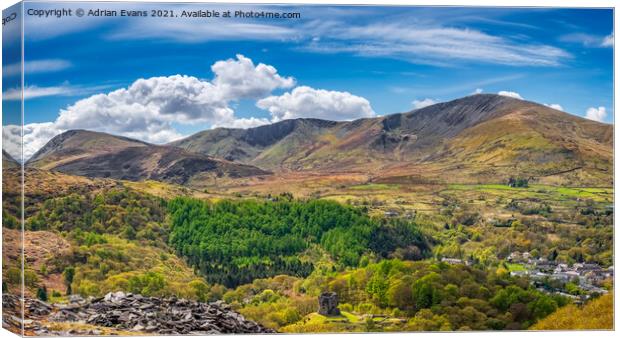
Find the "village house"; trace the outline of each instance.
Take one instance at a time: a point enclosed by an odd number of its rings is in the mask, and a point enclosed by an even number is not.
[[[515,271],[511,271],[510,274],[511,276],[516,277],[523,277],[529,275],[529,271],[525,270],[517,270]]]
[[[441,262],[444,262],[450,264],[463,264],[463,261],[461,259],[455,258],[447,258],[445,257],[441,259]]]
[[[463,264],[467,266],[471,265],[472,262],[468,260],[464,260],[456,258],[451,258],[443,257],[440,261],[448,264],[455,265]]]
[[[386,211],[385,213],[384,211],[384,216],[389,217],[398,217],[399,215],[399,213],[395,211]]]

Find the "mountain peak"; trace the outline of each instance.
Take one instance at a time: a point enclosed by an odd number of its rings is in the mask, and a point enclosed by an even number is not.
[[[202,154],[192,153],[186,150],[170,146],[155,145],[125,137],[112,135],[101,132],[82,130],[70,130],[54,137],[27,162],[27,166],[91,177],[101,177],[137,181],[145,179],[150,179],[182,184],[195,180],[199,182],[207,181],[215,177],[230,177],[235,178],[270,174],[268,172],[252,166],[227,162]]]
[[[54,137],[44,146],[35,153],[27,162],[29,164],[37,162],[42,158],[49,158],[48,155],[52,154],[63,157],[70,156],[77,156],[83,153],[102,153],[116,150],[132,146],[139,147],[150,145],[148,143],[141,141],[121,136],[117,136],[101,132],[79,129],[66,131]]]
[[[227,130],[207,130],[173,143],[173,145],[195,152],[253,165],[270,170],[365,171],[373,172],[394,166],[401,168],[440,162],[447,165],[459,157],[463,164],[472,160],[476,167],[491,177],[506,175],[506,170],[520,166],[532,176],[557,165],[558,172],[580,166],[590,151],[588,147],[596,147],[601,155],[601,163],[609,163],[612,127],[571,115],[534,102],[496,94],[476,94],[435,104],[408,112],[352,121],[332,121],[313,119],[301,119],[287,120],[254,128]]]

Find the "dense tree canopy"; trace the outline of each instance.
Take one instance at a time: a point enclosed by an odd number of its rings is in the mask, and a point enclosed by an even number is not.
[[[194,266],[200,270],[210,281],[230,286],[248,283],[257,278],[263,278],[280,274],[307,276],[313,269],[313,263],[299,258],[299,254],[314,244],[320,245],[340,266],[357,266],[363,254],[374,249],[377,254],[384,256],[401,247],[408,248],[417,254],[419,260],[429,248],[425,239],[413,224],[402,222],[383,222],[371,218],[358,209],[327,200],[293,201],[286,199],[265,202],[253,200],[235,201],[228,200],[212,203],[189,198],[176,198],[169,203],[171,226],[170,244]]]

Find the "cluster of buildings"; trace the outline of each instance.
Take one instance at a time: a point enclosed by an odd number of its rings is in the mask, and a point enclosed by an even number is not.
[[[463,264],[468,266],[472,263],[471,262],[467,260],[463,260],[458,258],[449,258],[443,257],[442,259],[441,257],[441,262],[448,263],[446,264],[458,265]]]
[[[522,265],[523,269],[514,270],[509,273],[513,276],[528,277],[533,285],[541,291],[549,293],[557,293],[572,298],[577,302],[582,301],[594,293],[603,294],[609,292],[602,287],[605,280],[613,278],[613,265],[605,269],[596,263],[575,263],[571,265],[542,258],[535,258],[528,252],[522,252],[514,251],[505,260],[511,263],[516,263]],[[449,258],[445,257],[440,260],[446,264],[459,265],[471,265],[471,261],[457,258]],[[582,295],[573,295],[567,293],[566,286],[569,282],[573,283],[582,291]]]
[[[528,276],[534,285],[538,286],[546,291],[561,292],[564,290],[557,289],[549,290],[549,283],[544,283],[548,281],[556,281],[563,285],[569,282],[575,283],[579,288],[588,293],[607,293],[607,290],[601,287],[605,280],[613,277],[613,265],[605,269],[596,263],[575,263],[571,265],[541,258],[533,259],[529,252],[513,252],[506,258],[510,262],[523,264],[525,269],[511,272],[511,276]]]
[[[394,218],[399,217],[401,216],[400,212],[393,210],[389,210],[384,212],[384,216],[388,218]],[[409,211],[403,214],[404,218],[410,219],[414,219],[416,216],[416,212],[415,210],[413,211]]]

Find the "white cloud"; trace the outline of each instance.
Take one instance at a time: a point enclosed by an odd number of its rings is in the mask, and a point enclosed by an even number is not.
[[[601,44],[602,47],[613,47],[614,45],[614,35],[612,32],[610,35],[606,36],[603,40]]]
[[[434,104],[438,102],[430,98],[426,98],[422,100],[414,100],[412,103],[414,109],[420,109]]]
[[[281,88],[291,88],[295,83],[295,79],[291,77],[281,77],[273,66],[267,65],[260,63],[255,66],[252,60],[242,55],[237,55],[237,60],[231,59],[223,61],[218,61],[210,67],[215,75],[213,83],[217,88],[223,92],[223,96],[230,99],[251,98],[259,98],[270,94],[274,89]]]
[[[175,75],[167,77],[157,77],[137,80],[128,87],[120,89],[104,94],[98,94],[78,101],[62,110],[54,125],[57,130],[62,131],[73,129],[84,129],[95,130],[135,138],[154,143],[164,143],[180,137],[173,127],[173,123],[189,124],[202,122],[211,124],[220,121],[234,120],[234,111],[228,106],[228,102],[219,88],[210,82],[189,76]]]
[[[236,59],[217,62],[212,66],[214,77],[213,81],[202,80],[192,76],[178,75],[135,80],[130,86],[106,93],[96,94],[80,100],[61,110],[56,121],[42,124],[29,124],[25,126],[24,138],[25,158],[29,158],[32,154],[54,136],[65,131],[73,129],[87,129],[121,135],[154,143],[167,143],[182,136],[174,129],[174,124],[190,124],[203,123],[215,126],[246,128],[268,123],[268,119],[246,118],[238,119],[229,103],[240,99],[263,97],[270,94],[273,89],[290,87],[295,83],[293,78],[280,76],[275,68],[261,63],[255,66],[251,59],[238,54]],[[61,90],[56,90],[30,87],[30,97],[56,94]],[[13,97],[20,93],[9,93]]]
[[[483,91],[483,89],[481,88],[476,88],[474,92],[471,94],[481,94]]]
[[[406,60],[411,62],[441,65],[450,65],[457,61],[513,65],[544,66],[555,66],[560,65],[562,61],[571,57],[569,53],[561,49],[551,46],[539,44],[528,44],[512,41],[502,37],[492,35],[476,30],[444,27],[440,26],[418,26],[410,22],[380,23],[375,23],[363,26],[357,26],[335,22],[321,22],[305,28],[315,34],[331,37],[315,41],[310,40],[307,49],[318,52],[334,53],[339,52],[349,52],[365,56],[389,57]]]
[[[498,95],[515,98],[518,99],[523,100],[523,98],[519,93],[511,91],[500,91],[499,90]]]
[[[142,20],[137,18],[128,25],[109,35],[109,39],[118,39],[129,40],[146,39],[150,40],[157,39],[161,39],[184,43],[200,43],[208,41],[217,41],[246,40],[279,41],[286,39],[292,39],[299,34],[295,29],[279,25],[272,25],[260,23],[243,22],[238,22],[228,19],[194,20],[190,22],[186,20],[163,20],[154,26],[150,20]]]
[[[237,118],[233,120],[229,121],[224,121],[220,123],[217,123],[212,126],[215,128],[220,127],[231,128],[235,128],[246,129],[256,127],[263,125],[269,124],[271,123],[268,119],[264,118],[259,118],[252,117],[248,118]]]
[[[69,61],[57,59],[45,59],[41,60],[26,61],[24,64],[24,69],[26,74],[44,73],[60,71],[71,67],[72,65]],[[5,76],[11,76],[20,74],[22,69],[22,63],[12,63],[14,64],[9,64],[3,67],[2,71]]]
[[[50,139],[59,134],[62,131],[57,130],[53,122],[47,122],[43,123],[34,123],[25,125],[23,129],[23,148],[24,158],[28,159]],[[20,152],[21,146],[21,127],[17,125],[7,125],[3,127],[3,147],[14,159],[18,160],[21,156]]]
[[[26,61],[24,64],[24,69],[26,74],[40,73],[44,73],[60,71],[72,67],[71,62],[65,60],[57,59],[43,59],[45,60],[40,60]]]
[[[562,106],[559,104],[543,104],[546,106],[560,111],[564,111]]]
[[[34,27],[28,38],[38,40],[91,29],[114,21],[114,29],[106,33],[105,39],[176,41],[180,43],[202,43],[210,41],[272,41],[289,43],[294,47],[323,52],[349,52],[367,56],[384,56],[416,62],[431,64],[453,64],[460,61],[515,65],[556,66],[572,56],[567,51],[550,45],[529,42],[521,36],[510,37],[490,34],[479,30],[462,27],[466,20],[454,24],[445,16],[422,15],[414,20],[401,13],[377,16],[371,9],[355,8],[344,10],[340,8],[309,8],[305,8],[301,20],[268,21],[257,19],[234,20],[223,18],[211,18],[207,20],[192,18],[168,18],[153,26],[151,18],[134,18],[127,20],[120,18],[93,17],[88,20],[74,17],[63,18],[63,25],[57,25],[57,18],[25,18],[27,26]],[[157,4],[153,9],[173,9],[177,13],[183,10],[194,10],[193,6]],[[248,4],[236,6],[239,10],[260,12],[274,8]],[[145,9],[143,3],[139,8],[130,4],[122,4],[123,9]],[[201,9],[222,10],[216,5],[203,5]],[[355,25],[351,18],[363,18],[364,25]],[[96,4],[91,5],[85,4],[84,9],[98,8]],[[292,8],[282,7],[287,10]]]
[[[41,97],[68,94],[70,89],[66,87],[60,86],[45,87],[31,86],[26,86],[23,91],[24,99],[31,99]],[[21,100],[22,96],[22,91],[18,88],[11,88],[3,93],[3,100]]]
[[[24,125],[23,135],[24,145],[24,158],[29,158],[39,149],[44,146],[47,141],[48,140],[61,133],[61,131],[57,129],[53,122],[46,122],[44,123],[35,123]]]
[[[560,37],[561,41],[581,44],[585,47],[593,48],[606,47],[613,47],[614,43],[614,36],[613,31],[610,35],[604,36],[582,33],[573,33],[564,35]]]
[[[271,96],[258,101],[257,106],[270,112],[272,117],[272,122],[283,120],[303,117],[336,120],[351,120],[364,117],[372,117],[376,115],[367,99],[357,96],[347,92],[331,91],[304,86],[300,86],[287,93],[280,96]]]
[[[65,109],[61,111],[58,121],[59,125],[79,125],[83,127],[90,128],[107,119],[109,123],[117,124],[123,128],[134,129],[136,125],[142,125],[141,121],[153,120],[162,121],[176,121],[184,123],[199,121],[207,121],[233,115],[232,109],[229,108],[221,90],[210,82],[200,80],[195,77],[183,75],[175,75],[166,77],[154,77],[146,79],[138,79],[127,88],[118,89],[107,94],[98,94],[79,101]]]
[[[2,147],[3,151],[6,151],[12,157],[19,162],[21,158],[21,126],[8,124],[9,125],[3,125],[2,130],[2,140],[3,142]]]
[[[103,39],[144,40],[166,40],[184,43],[198,43],[217,40],[281,40],[287,38],[294,38],[298,33],[295,29],[285,26],[285,23],[265,24],[267,20],[253,19],[234,20],[229,18],[193,18],[181,17],[158,21],[157,25],[153,25],[152,17],[134,17],[129,20],[119,17],[96,17],[92,16],[87,20],[75,16],[62,18],[63,24],[58,26],[58,19],[54,16],[46,17],[24,16],[25,25],[32,28],[27,35],[27,39],[38,40],[43,40],[78,32],[88,31],[102,26],[113,28]],[[160,3],[154,4],[142,4],[124,3],[122,4],[110,4],[107,9],[148,11],[155,10],[173,10],[180,15],[181,10],[193,11],[197,9],[195,5],[171,4]],[[273,11],[273,8],[255,6],[248,4],[238,6],[234,9],[248,11]],[[97,3],[84,3],[79,6],[87,11],[101,8]],[[201,4],[200,10],[216,10],[221,11],[222,7],[217,5]],[[49,4],[38,4],[31,6],[38,9],[51,9]]]
[[[57,86],[41,87],[35,85],[31,85],[24,87],[24,99],[35,99],[40,97],[55,96],[73,96],[86,95],[110,88],[110,85],[91,86],[93,87],[85,86],[75,86],[65,83]],[[17,100],[21,100],[21,92],[20,88],[12,88],[3,92],[3,99],[11,101]]]
[[[601,106],[597,108],[595,107],[591,107],[587,109],[586,114],[586,118],[594,121],[603,122],[607,115],[606,108],[602,106]]]

